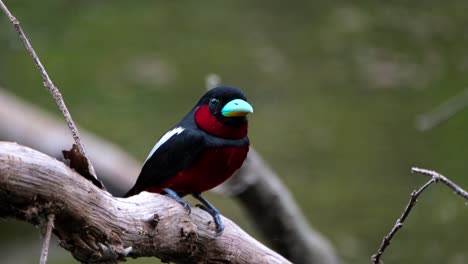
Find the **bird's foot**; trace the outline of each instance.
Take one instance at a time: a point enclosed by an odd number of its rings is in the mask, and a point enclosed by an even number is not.
[[[221,219],[219,212],[215,207],[199,194],[195,193],[191,195],[202,203],[204,205],[197,204],[196,206],[204,210],[210,214],[214,219],[216,226],[216,230],[218,234],[222,233],[224,229],[224,225]]]
[[[178,202],[180,204],[188,211],[188,215],[192,214],[191,213],[191,207],[189,203],[178,195],[176,192],[168,188],[163,189],[163,190],[166,194],[168,196],[172,198]]]

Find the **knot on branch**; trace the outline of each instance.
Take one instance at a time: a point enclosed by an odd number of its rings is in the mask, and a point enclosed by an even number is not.
[[[42,198],[39,196],[34,196],[30,199],[17,199],[14,204],[11,202],[16,196],[7,190],[5,190],[0,192],[0,206],[3,210],[0,210],[0,217],[4,215],[16,218],[23,219],[28,222],[36,226],[43,226],[47,225],[49,215],[54,214],[60,213],[64,208],[63,204],[55,202],[47,201],[47,199]]]
[[[186,251],[187,252],[189,256],[193,256],[199,253],[200,248],[197,246],[197,242],[199,238],[198,233],[198,228],[193,222],[185,220],[182,223],[181,233],[182,239],[187,248]]]

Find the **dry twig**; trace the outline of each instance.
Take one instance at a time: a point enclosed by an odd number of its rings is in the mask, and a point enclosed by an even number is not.
[[[46,264],[47,260],[49,247],[51,238],[52,230],[53,230],[55,217],[54,214],[49,214],[47,218],[47,225],[42,248],[41,253],[40,264]]]
[[[427,113],[423,114],[418,117],[416,121],[416,125],[417,129],[423,132],[427,131],[441,124],[449,119],[461,111],[468,106],[468,87],[458,95],[451,98],[446,101],[431,111]]]
[[[380,259],[386,249],[390,244],[392,239],[398,230],[403,227],[403,224],[406,219],[415,205],[420,194],[432,184],[438,182],[442,182],[450,188],[457,194],[466,199],[468,199],[468,193],[450,180],[444,176],[437,172],[421,168],[413,167],[411,170],[412,173],[418,173],[429,176],[432,178],[416,191],[416,190],[411,193],[411,197],[406,207],[401,216],[397,221],[389,233],[384,237],[381,245],[377,251],[378,252],[371,257],[372,264],[378,264],[382,263]]]
[[[37,67],[40,73],[43,80],[43,84],[52,96],[54,97],[55,101],[63,115],[66,121],[68,126],[72,133],[74,139],[81,153],[85,158],[88,164],[88,168],[89,172],[96,180],[95,184],[102,185],[98,187],[104,188],[102,184],[97,177],[94,169],[86,153],[85,148],[81,140],[80,134],[63,99],[62,95],[58,89],[53,83],[28,39],[21,27],[19,22],[12,14],[2,0],[0,0],[0,9],[6,14],[19,36],[25,47],[29,53]]]

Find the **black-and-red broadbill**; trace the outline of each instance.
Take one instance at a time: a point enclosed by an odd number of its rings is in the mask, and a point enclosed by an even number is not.
[[[126,197],[134,195],[143,191],[163,193],[173,198],[190,211],[190,204],[180,197],[190,194],[205,206],[201,207],[214,217],[218,233],[222,232],[224,227],[217,209],[201,196],[201,193],[219,185],[229,178],[243,163],[247,155],[249,147],[247,114],[252,113],[253,109],[240,89],[232,87],[222,86],[211,89],[205,94],[188,114],[176,125],[162,136],[150,152],[144,164],[140,174],[135,184],[126,195]]]

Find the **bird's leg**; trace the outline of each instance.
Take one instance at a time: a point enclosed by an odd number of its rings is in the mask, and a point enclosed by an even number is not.
[[[210,202],[203,197],[202,197],[200,193],[192,193],[192,196],[201,202],[202,202],[203,205],[197,205],[197,206],[206,211],[213,216],[214,219],[216,224],[216,228],[218,233],[222,233],[224,229],[224,225],[222,221],[221,220],[219,212]]]
[[[172,198],[182,205],[188,212],[189,216],[191,212],[191,208],[189,203],[178,195],[176,192],[171,189],[167,188],[164,188],[163,190],[166,194],[168,196]]]

